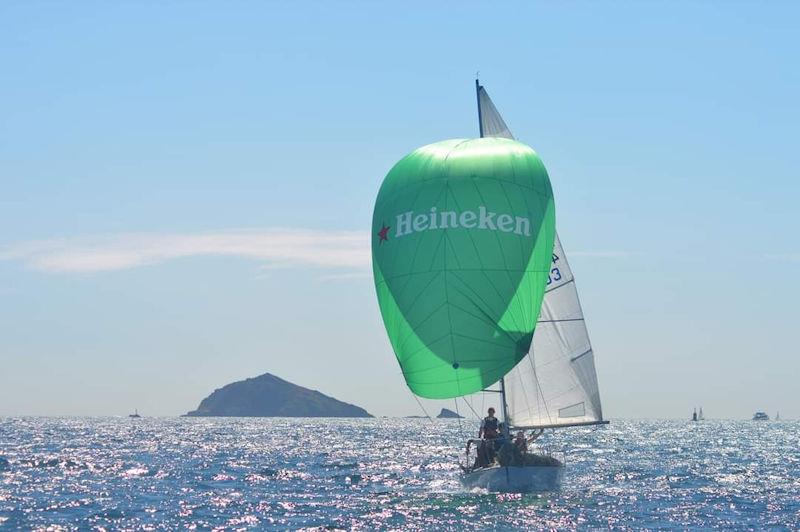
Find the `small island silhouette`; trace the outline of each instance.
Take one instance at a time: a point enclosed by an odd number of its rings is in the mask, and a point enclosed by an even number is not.
[[[457,413],[450,410],[446,408],[442,408],[440,413],[435,417],[438,419],[464,419],[464,416],[462,416]],[[428,416],[411,415],[409,416],[405,416],[406,419],[428,419]]]
[[[315,390],[311,390],[294,384],[268,373],[256,377],[232,383],[216,390],[202,401],[196,410],[186,413],[190,417],[218,416],[237,417],[351,417],[355,418],[374,417],[362,408],[334,399]]]

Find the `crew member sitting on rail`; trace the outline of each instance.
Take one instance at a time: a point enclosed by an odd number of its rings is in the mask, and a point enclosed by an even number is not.
[[[519,454],[524,455],[527,451],[527,441],[524,434],[524,431],[519,431],[516,436],[513,442],[516,450]]]

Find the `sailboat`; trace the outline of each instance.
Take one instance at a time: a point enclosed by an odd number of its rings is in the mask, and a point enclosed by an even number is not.
[[[704,416],[702,407],[700,407],[699,410],[698,417],[698,421],[702,421],[704,420]]]
[[[423,146],[401,159],[389,172],[380,187],[373,214],[372,260],[376,291],[384,324],[407,385],[416,396],[432,399],[458,398],[480,392],[495,392],[499,394],[501,419],[499,438],[467,441],[467,459],[471,448],[493,449],[488,459],[468,463],[463,467],[462,484],[497,491],[521,492],[557,489],[564,470],[564,462],[542,453],[508,452],[511,431],[540,435],[543,430],[604,424],[593,354],[573,275],[556,231],[552,189],[543,163],[531,148],[516,141],[485,90],[476,79],[480,139],[454,139]]]
[[[133,414],[129,414],[128,418],[141,418],[141,416],[138,412],[138,409],[135,409],[135,411]]]
[[[698,420],[698,416],[696,408],[692,410],[694,411],[693,412],[691,420],[694,422],[697,422]]]
[[[576,283],[557,232],[554,241],[551,266],[546,283],[546,289],[530,349],[521,362],[500,380],[501,402],[505,426],[511,431],[549,429],[607,424],[603,417],[593,352],[577,290]],[[536,466],[514,467],[492,466],[466,472],[463,477],[464,484],[470,487],[481,487],[493,491],[529,491],[554,489],[560,481],[564,467],[562,463]],[[476,80],[480,137],[499,137],[513,139],[513,135],[483,86]]]

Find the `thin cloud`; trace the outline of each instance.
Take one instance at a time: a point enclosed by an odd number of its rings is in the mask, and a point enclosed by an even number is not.
[[[336,271],[320,276],[320,280],[335,280],[370,277],[369,269],[370,263],[369,234],[361,231],[327,231],[281,228],[258,230],[235,230],[194,233],[133,233],[96,237],[58,239],[27,242],[0,249],[0,260],[21,262],[29,268],[50,273],[87,273],[123,270],[162,263],[181,258],[219,256],[243,258],[261,262],[263,275],[270,269],[292,267],[311,267]],[[572,257],[621,258],[632,256],[630,252],[576,251],[568,254]]]
[[[306,266],[319,268],[365,270],[369,268],[369,237],[365,231],[320,231],[297,229],[266,229],[262,230],[238,230],[197,233],[145,234],[123,234],[112,236],[37,241],[19,244],[0,250],[0,260],[18,261],[35,270],[60,273],[85,273],[122,270],[163,263],[174,259],[204,256],[223,256],[244,258],[263,262],[266,267],[291,267]]]

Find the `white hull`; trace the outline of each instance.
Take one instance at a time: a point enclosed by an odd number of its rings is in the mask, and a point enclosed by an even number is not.
[[[462,474],[462,483],[469,488],[482,488],[494,492],[514,492],[551,491],[559,488],[563,474],[564,466],[535,466],[509,467],[493,466]]]

